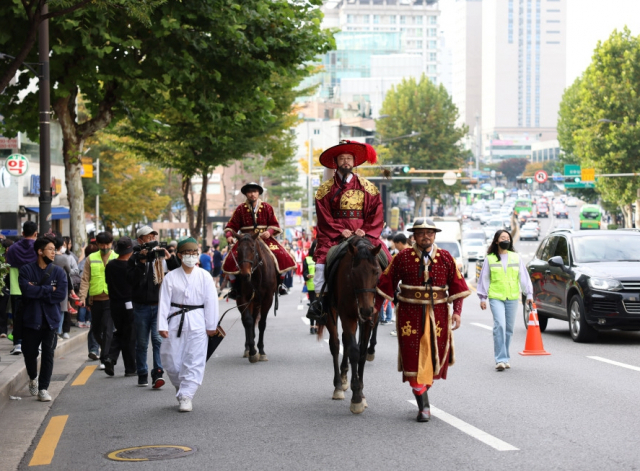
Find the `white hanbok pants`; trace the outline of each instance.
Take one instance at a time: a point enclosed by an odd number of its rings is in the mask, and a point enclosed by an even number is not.
[[[176,396],[184,396],[192,399],[198,387],[202,382],[205,370],[208,341],[208,337],[205,329],[190,331],[183,329],[181,336],[177,338],[177,330],[170,330],[168,339],[163,339],[160,351],[162,364],[172,384],[178,388]]]

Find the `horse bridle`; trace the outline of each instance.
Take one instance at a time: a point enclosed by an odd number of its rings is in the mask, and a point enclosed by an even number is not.
[[[363,293],[369,292],[373,293],[377,293],[377,289],[371,288],[354,288],[354,292],[356,301],[358,316],[362,322],[366,322],[360,317],[360,308],[359,303],[358,294]],[[352,255],[351,266],[350,273],[353,273],[355,255]],[[373,326],[373,317],[369,319],[369,323]],[[379,275],[377,280],[376,285],[377,286],[379,279]]]
[[[251,272],[251,276],[255,271],[255,270],[263,264],[262,259],[258,260],[258,251],[257,240],[254,240],[254,260],[244,260],[238,261],[231,250],[231,253],[235,260],[238,267],[240,268],[241,264],[247,263],[252,266]],[[239,243],[241,239],[239,239],[238,242]]]

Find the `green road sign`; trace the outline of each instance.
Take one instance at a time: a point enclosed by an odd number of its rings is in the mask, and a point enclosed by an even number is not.
[[[577,183],[565,183],[564,186],[566,189],[579,188],[595,188],[595,183],[591,182],[581,182]]]
[[[567,176],[574,176],[581,177],[581,166],[579,165],[565,165],[564,168],[564,175]]]

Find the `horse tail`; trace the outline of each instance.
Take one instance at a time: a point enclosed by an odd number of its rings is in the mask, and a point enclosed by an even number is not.
[[[318,325],[317,336],[317,340],[322,342],[325,325]]]

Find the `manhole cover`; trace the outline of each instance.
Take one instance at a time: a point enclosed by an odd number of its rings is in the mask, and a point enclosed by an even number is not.
[[[118,461],[149,461],[164,460],[185,457],[195,452],[195,448],[191,447],[174,445],[152,445],[148,446],[144,446],[132,447],[114,451],[106,454],[107,459]]]

